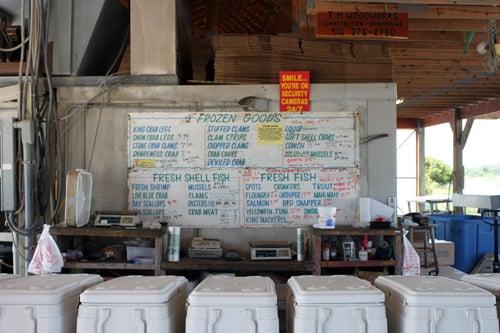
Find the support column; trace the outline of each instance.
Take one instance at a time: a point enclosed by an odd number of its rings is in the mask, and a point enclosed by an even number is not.
[[[130,35],[131,51],[131,75],[176,75],[177,71],[177,48],[176,25],[176,0],[130,0],[130,11],[131,31]]]
[[[417,121],[416,136],[416,147],[417,151],[416,166],[417,196],[421,196],[426,195],[425,186],[425,129],[422,124],[421,120]]]
[[[453,133],[453,193],[457,193],[462,194],[464,187],[464,178],[463,151],[475,118],[468,118],[464,128],[463,125],[460,110],[456,110],[451,113],[450,125]],[[463,214],[463,207],[454,207],[455,214]]]

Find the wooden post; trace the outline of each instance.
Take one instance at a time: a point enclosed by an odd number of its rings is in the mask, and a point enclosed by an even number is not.
[[[453,132],[453,193],[457,193],[462,194],[464,187],[464,178],[463,153],[464,148],[474,121],[474,118],[469,118],[466,123],[466,125],[463,129],[460,110],[455,110],[451,115],[450,125]],[[454,207],[454,212],[457,214],[463,214],[463,207]]]

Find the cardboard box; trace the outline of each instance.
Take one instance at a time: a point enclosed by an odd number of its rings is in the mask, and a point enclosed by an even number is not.
[[[449,241],[441,240],[436,239],[435,242],[437,259],[438,261],[438,265],[454,265],[455,261],[454,254],[455,252],[454,243]],[[415,248],[420,258],[421,265],[425,264],[424,263],[424,252],[422,248]],[[428,266],[433,265],[434,258],[432,252],[429,250],[427,254]],[[429,248],[431,245],[429,243]]]

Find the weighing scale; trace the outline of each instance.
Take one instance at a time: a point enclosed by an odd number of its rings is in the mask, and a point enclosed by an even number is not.
[[[250,242],[251,254],[251,260],[288,260],[292,258],[291,251],[291,244],[288,242]]]
[[[220,259],[222,256],[222,250],[221,245],[219,240],[215,239],[204,239],[201,237],[194,237],[188,250],[188,257],[192,259]]]
[[[127,211],[125,212],[98,212],[95,221],[94,226],[101,227],[114,227],[112,226],[121,227],[137,227],[140,223],[139,217],[137,212],[131,212]]]

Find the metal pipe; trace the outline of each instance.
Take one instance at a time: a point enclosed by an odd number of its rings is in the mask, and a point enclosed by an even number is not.
[[[25,250],[25,275],[26,277],[28,272],[27,269],[30,261],[32,257],[33,252],[31,248],[33,240],[33,234],[31,230],[30,230],[33,223],[33,216],[32,193],[32,172],[31,149],[31,145],[28,143],[23,143],[23,151],[24,159],[23,164],[24,178],[24,182],[25,214],[24,213],[25,224],[24,226],[27,233],[24,240]]]
[[[493,273],[497,273],[500,272],[500,268],[498,256],[499,255],[498,251],[499,246],[498,241],[498,216],[499,212],[495,210],[494,217],[494,252],[493,269]]]

